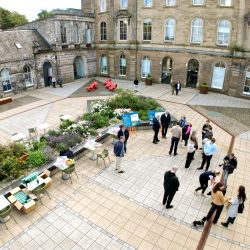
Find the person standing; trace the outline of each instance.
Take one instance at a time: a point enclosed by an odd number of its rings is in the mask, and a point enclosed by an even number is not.
[[[165,113],[161,115],[161,119],[162,131],[162,138],[166,138],[167,131],[170,123],[171,119],[170,113],[167,111],[165,111]]]
[[[211,185],[213,185],[215,183],[215,179],[220,173],[220,171],[219,170],[216,170],[212,171],[207,171],[203,173],[199,176],[200,187],[196,188],[195,190],[195,194],[197,194],[197,191],[202,190],[202,191],[201,195],[204,196],[205,190],[206,190],[208,186],[208,182],[211,181]]]
[[[234,199],[229,200],[230,205],[228,209],[228,214],[227,212],[228,217],[226,222],[221,222],[221,225],[225,227],[228,227],[229,223],[233,224],[238,213],[238,209],[240,204],[244,204],[244,203],[246,199],[245,187],[241,185],[240,185],[238,189],[238,193],[237,197],[233,198]]]
[[[126,154],[127,150],[127,143],[129,136],[129,132],[125,127],[124,125],[120,125],[119,128],[120,126],[120,130],[118,132],[117,137],[119,140],[121,136],[124,136],[125,137],[124,144],[124,151]]]
[[[190,165],[194,157],[195,149],[196,151],[195,144],[195,143],[191,137],[187,146],[187,156],[185,166],[185,168],[190,168]]]
[[[124,136],[120,136],[119,140],[115,143],[114,148],[114,153],[116,157],[116,170],[118,170],[118,173],[124,173],[124,172],[121,168],[121,161],[123,156],[124,158],[124,144],[125,138]]]
[[[175,79],[172,79],[170,85],[171,85],[172,95],[174,95],[176,82],[175,83]]]
[[[189,138],[191,131],[191,129],[192,125],[188,122],[186,122],[186,123],[182,130],[182,140],[184,140],[184,146],[187,146]]]
[[[201,167],[197,168],[199,170],[203,169],[203,168],[206,162],[206,172],[209,168],[211,159],[212,159],[212,157],[216,151],[217,149],[217,147],[215,143],[216,140],[213,138],[212,137],[211,141],[207,141],[204,146],[203,152],[204,150],[204,152],[202,156],[202,162]]]
[[[136,77],[134,81],[135,89],[135,90],[133,91],[138,92],[138,88],[139,82],[137,78]]]
[[[186,116],[183,114],[181,117],[180,121],[179,119],[179,124],[181,128],[182,129],[183,129],[186,123]]]
[[[195,130],[193,130],[190,137],[194,142],[194,146],[197,151],[198,149],[198,140],[197,131]],[[193,158],[194,160],[194,155]],[[194,154],[195,156],[195,153]]]
[[[172,127],[171,131],[172,133],[171,144],[169,154],[170,156],[172,153],[174,147],[174,156],[178,155],[177,154],[177,149],[180,138],[182,134],[182,131],[179,125],[179,122],[177,122],[177,125]]]
[[[173,199],[175,194],[178,190],[180,184],[177,176],[176,175],[178,168],[177,166],[173,166],[170,171],[165,172],[164,179],[164,190],[163,205],[167,204],[166,205],[167,210],[168,209],[173,208],[173,204],[172,206],[171,203]]]
[[[177,96],[180,90],[181,92],[181,84],[179,80],[175,85],[176,94]]]
[[[210,125],[210,121],[208,120],[205,121],[207,122],[203,125],[202,130],[202,141],[204,139],[207,134],[208,137],[208,133],[206,132],[211,131],[212,131],[212,126]]]
[[[222,164],[223,166],[223,172],[224,186],[227,187],[227,184],[228,176],[234,172],[234,171],[237,167],[237,159],[233,153],[230,154],[224,157],[224,163]],[[219,166],[221,166],[220,164]]]
[[[158,134],[161,126],[160,123],[160,117],[158,114],[158,116],[153,118],[153,126],[154,134],[153,143],[156,144],[160,141],[158,138]]]
[[[207,215],[208,216],[202,217],[204,218],[200,221],[194,221],[193,224],[194,226],[199,225],[204,225],[205,221],[208,221],[212,216],[215,211],[216,211],[215,218],[214,216],[213,224],[216,224],[219,218],[225,204],[227,200],[224,196],[223,193],[223,184],[220,182],[213,187],[212,192],[212,205]]]

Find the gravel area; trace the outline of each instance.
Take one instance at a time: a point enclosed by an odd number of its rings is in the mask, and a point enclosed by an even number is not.
[[[236,136],[241,134],[250,130],[250,109],[246,108],[238,108],[226,107],[204,106],[193,106],[196,110],[200,112],[212,120],[232,134]]]

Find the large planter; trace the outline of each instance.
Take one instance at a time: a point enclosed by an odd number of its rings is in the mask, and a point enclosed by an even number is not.
[[[152,79],[150,79],[146,78],[145,81],[145,85],[152,85]]]
[[[200,87],[200,94],[208,94],[208,87]]]

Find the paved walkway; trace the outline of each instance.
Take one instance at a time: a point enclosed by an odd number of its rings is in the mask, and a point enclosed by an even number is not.
[[[128,152],[122,163],[126,173],[118,176],[114,169],[114,158],[112,157],[113,163],[107,168],[90,160],[87,153],[76,163],[80,178],[73,177],[73,184],[67,181],[62,181],[60,173],[53,176],[53,184],[48,190],[53,199],[43,198],[44,206],[38,202],[35,211],[28,215],[21,214],[14,210],[14,216],[18,222],[17,226],[12,220],[8,222],[9,231],[0,225],[0,248],[5,249],[128,249],[195,249],[201,232],[192,228],[190,224],[194,219],[202,217],[208,211],[210,204],[210,199],[194,195],[193,190],[198,184],[198,177],[201,172],[195,169],[200,165],[201,155],[198,151],[189,171],[184,168],[186,149],[180,146],[177,157],[171,157],[167,154],[170,143],[170,137],[156,145],[151,143],[152,137],[152,131],[141,131],[129,139]],[[9,111],[1,113],[0,132],[8,142],[11,133],[17,131],[26,133],[28,127],[37,123],[48,122],[55,128],[59,123],[59,115],[67,113],[77,117],[86,111],[87,98],[66,98],[81,86],[81,82],[67,84],[63,89],[42,89],[28,93],[38,97],[43,100]],[[237,218],[235,224],[227,229],[218,224],[227,217],[225,209],[217,226],[213,226],[205,249],[241,249],[250,248],[250,223],[249,202],[247,202],[244,213]],[[177,118],[184,112],[193,125],[193,129],[199,130],[206,119],[186,105],[200,96],[192,89],[184,89],[179,96],[172,96],[169,87],[165,85],[154,85],[148,87],[140,84],[140,94],[153,97],[159,99],[162,106],[167,109]],[[245,185],[247,190],[250,190],[248,164],[250,160],[250,139],[241,136],[236,138],[234,151],[238,158],[239,166],[229,179],[228,195],[233,197],[239,184]],[[181,183],[180,189],[173,200],[174,209],[167,210],[161,205],[163,192],[163,173],[174,164],[178,165],[179,169],[177,173]],[[211,169],[215,168],[227,152],[231,136],[213,123],[213,127],[219,150],[212,160]],[[133,85],[125,81],[117,81],[119,86],[133,90]],[[112,151],[111,139],[107,139],[104,147]],[[246,100],[236,100],[247,108]],[[206,103],[207,96],[203,96],[202,104]],[[223,106],[228,104],[223,100]]]

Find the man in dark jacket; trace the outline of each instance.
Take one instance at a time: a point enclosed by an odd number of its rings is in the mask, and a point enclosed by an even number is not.
[[[165,112],[165,113],[161,115],[161,119],[162,131],[162,138],[166,138],[167,131],[171,120],[170,113],[166,111]]]
[[[153,126],[154,134],[153,143],[156,144],[160,141],[158,138],[158,134],[161,126],[159,120],[160,120],[160,116],[158,114],[158,116],[153,118]]]
[[[125,127],[124,125],[120,125],[120,131],[119,129],[117,136],[119,140],[121,136],[124,136],[125,137],[124,146],[124,151],[126,154],[127,150],[127,143],[129,136],[129,132]]]
[[[116,157],[116,170],[118,170],[118,173],[124,173],[124,172],[121,168],[121,160],[123,156],[124,158],[124,143],[125,137],[122,136],[118,139],[120,140],[116,142],[114,146],[114,153]]]
[[[224,157],[224,163],[222,164],[223,168],[223,174],[224,184],[225,188],[227,186],[227,182],[229,174],[232,174],[235,168],[236,170],[237,166],[237,159],[233,153],[230,154]]]
[[[165,189],[163,200],[163,205],[167,204],[166,205],[167,210],[168,209],[173,208],[173,205],[170,205],[176,192],[178,189],[180,184],[178,178],[175,174],[178,168],[177,166],[174,166],[170,169],[172,170],[167,171],[164,176],[164,191]]]
[[[208,120],[205,121],[207,122],[203,125],[202,130],[202,140],[206,137],[208,137],[210,131],[211,134],[212,130],[212,126],[210,125],[210,121]]]

